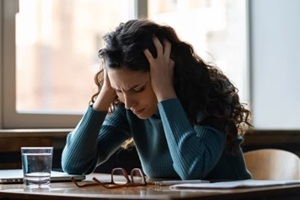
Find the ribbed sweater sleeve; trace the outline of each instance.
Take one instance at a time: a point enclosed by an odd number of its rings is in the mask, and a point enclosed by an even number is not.
[[[115,112],[111,113],[107,116],[107,112],[100,112],[93,110],[92,106],[89,106],[86,112],[74,130],[67,135],[66,144],[62,153],[62,167],[64,172],[75,174],[88,174],[94,171],[97,166],[105,162],[113,153],[119,149],[121,144],[127,139],[131,137],[129,125],[128,124],[122,108],[116,110]]]
[[[193,127],[188,120],[179,99],[170,99],[159,103],[158,106],[162,121],[167,142],[173,162],[174,169],[182,179],[202,179],[211,171],[218,161],[223,152],[226,140],[225,135],[216,129],[208,126],[197,126]]]
[[[94,110],[89,106],[85,114],[74,130],[67,135],[66,144],[62,153],[62,167],[65,172],[77,174],[87,174],[91,172],[95,167],[97,163],[97,140],[101,125],[107,113],[105,112],[98,112]]]

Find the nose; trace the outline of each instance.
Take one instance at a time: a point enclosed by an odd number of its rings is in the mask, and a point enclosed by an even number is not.
[[[128,109],[132,108],[135,104],[136,106],[136,101],[134,97],[132,95],[124,94],[123,99],[124,97],[124,100],[125,108]]]

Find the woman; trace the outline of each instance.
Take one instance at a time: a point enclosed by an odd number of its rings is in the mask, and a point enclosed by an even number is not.
[[[233,180],[248,179],[252,177],[246,169],[240,145],[245,128],[250,128],[250,112],[240,103],[236,88],[220,70],[205,63],[194,51],[192,46],[180,40],[171,27],[157,24],[149,20],[133,20],[121,24],[116,29],[105,36],[106,47],[99,51],[99,56],[103,61],[103,69],[96,74],[95,81],[99,88],[98,92],[92,97],[91,104],[75,130],[69,133],[62,157],[62,164],[63,170],[69,173],[91,173],[95,168],[103,163],[127,141],[132,138],[137,150],[143,170],[148,177],[153,178],[194,179],[222,179]]]

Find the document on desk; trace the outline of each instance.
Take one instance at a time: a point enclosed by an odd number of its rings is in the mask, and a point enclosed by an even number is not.
[[[154,181],[152,182],[156,185],[166,185],[164,186],[170,185],[185,184],[196,184],[203,183],[207,183],[210,181],[204,180],[160,180],[158,181]]]
[[[291,184],[300,184],[300,180],[255,180],[249,179],[249,180],[229,181],[220,182],[202,183],[194,183],[176,184],[169,187],[172,189],[205,189],[209,188],[216,189],[226,189],[244,187],[258,187],[265,186],[263,187],[270,186],[284,185]]]

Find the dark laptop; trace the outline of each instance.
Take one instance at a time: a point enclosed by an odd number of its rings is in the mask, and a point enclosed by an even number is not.
[[[22,169],[4,169],[0,170],[0,184],[11,183],[22,183],[23,181],[23,173]],[[80,175],[68,174],[64,172],[56,171],[52,171],[51,174],[51,182],[68,181],[70,181],[72,176],[74,178],[77,180],[81,180],[85,179],[85,175]]]

